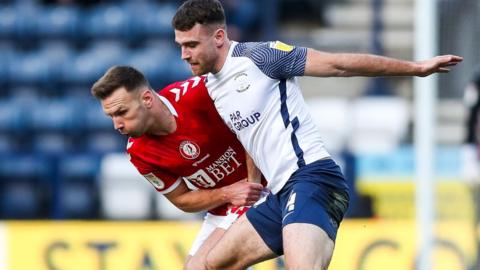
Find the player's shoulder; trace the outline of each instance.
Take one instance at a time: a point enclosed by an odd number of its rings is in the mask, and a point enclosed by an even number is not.
[[[288,53],[294,50],[295,46],[284,43],[280,41],[264,41],[262,42],[245,42],[237,43],[232,53],[232,57],[251,57],[255,55],[260,57],[261,55],[266,56],[273,53]]]
[[[164,88],[158,91],[159,95],[164,97],[173,104],[179,103],[182,99],[184,104],[187,100],[191,100],[195,96],[201,95],[204,90],[206,93],[205,78],[207,76],[195,76],[183,81],[179,81],[171,84]]]
[[[171,91],[173,89],[182,89],[187,88],[192,89],[194,88],[205,87],[205,76],[194,76],[182,81],[180,81],[174,82],[159,90],[158,93],[163,94],[163,93]]]

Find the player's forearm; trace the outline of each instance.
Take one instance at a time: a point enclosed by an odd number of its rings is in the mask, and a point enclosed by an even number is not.
[[[224,191],[220,188],[221,189],[202,190],[190,191],[180,196],[176,197],[174,201],[172,201],[177,207],[183,211],[191,213],[196,212],[209,210],[229,202],[228,201],[228,198]]]
[[[366,54],[336,53],[336,54],[321,52],[309,49],[307,55],[307,60],[305,70],[305,76],[333,77],[369,76],[409,76],[420,75],[422,71],[421,66],[414,62],[395,59],[381,56]]]

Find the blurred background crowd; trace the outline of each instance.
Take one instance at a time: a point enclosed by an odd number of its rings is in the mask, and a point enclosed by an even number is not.
[[[110,119],[104,115],[99,104],[90,94],[90,86],[112,65],[132,65],[144,73],[156,90],[174,81],[190,77],[189,69],[182,61],[174,41],[170,22],[177,7],[183,1],[126,1],[82,1],[0,0],[0,219],[173,219],[198,217],[177,212],[133,169],[124,153],[127,140],[114,130]],[[414,215],[413,189],[414,151],[412,144],[413,108],[413,84],[411,78],[370,78],[326,79],[300,78],[304,94],[329,150],[339,159],[352,187],[352,205],[347,217],[408,218]],[[288,43],[333,52],[357,52],[381,54],[402,59],[413,59],[414,0],[344,0],[340,1],[298,0],[224,0],[231,39],[239,41],[281,40]],[[471,217],[476,204],[471,194],[471,183],[478,181],[478,173],[465,167],[464,150],[466,144],[468,109],[463,102],[464,89],[471,82],[476,64],[480,62],[479,44],[480,6],[476,0],[442,0],[438,2],[439,24],[439,54],[450,53],[463,56],[465,61],[449,75],[440,77],[437,118],[438,124],[437,177],[447,185],[439,190],[440,205],[439,216],[447,218]],[[470,164],[477,164],[475,145],[470,152]],[[476,145],[476,134],[469,136],[468,144]],[[470,125],[471,132],[476,132],[477,123],[475,119]]]

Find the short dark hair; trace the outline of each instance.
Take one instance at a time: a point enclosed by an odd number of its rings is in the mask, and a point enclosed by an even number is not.
[[[172,20],[172,25],[176,30],[185,31],[192,29],[195,25],[197,23],[204,25],[219,24],[225,27],[225,13],[223,8],[221,4],[218,0],[188,0],[181,5],[176,12],[176,13]]]
[[[151,88],[148,81],[142,73],[134,68],[129,66],[113,66],[96,82],[94,84],[91,90],[92,95],[98,99],[102,100],[108,97],[117,89],[123,87],[129,92],[136,90],[142,87],[148,87],[150,90]]]

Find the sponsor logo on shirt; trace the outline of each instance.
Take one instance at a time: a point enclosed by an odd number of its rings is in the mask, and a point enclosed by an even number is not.
[[[239,73],[237,73],[234,77],[234,81],[236,82],[237,86],[236,92],[243,92],[250,88],[250,83],[248,79],[248,75],[246,73],[242,72]]]
[[[233,148],[229,147],[223,154],[210,164],[192,174],[192,175],[185,177],[188,180],[198,186],[200,186],[205,188],[214,187],[216,184],[227,176],[233,173],[236,169],[242,165],[236,157],[237,154]]]
[[[271,49],[272,48],[286,52],[289,52],[293,50],[295,46],[289,45],[279,41],[275,41],[270,44]]]
[[[195,142],[191,141],[182,141],[179,147],[180,154],[186,159],[193,159],[197,158],[200,154],[200,149],[198,145]]]
[[[235,130],[239,131],[255,124],[258,122],[261,116],[260,112],[255,112],[243,118],[240,112],[241,111],[237,111],[233,113],[230,113],[230,117],[231,123],[229,126],[234,126]]]
[[[153,173],[151,173],[143,175],[155,188],[160,190],[164,188],[165,187],[165,183],[160,179]]]

